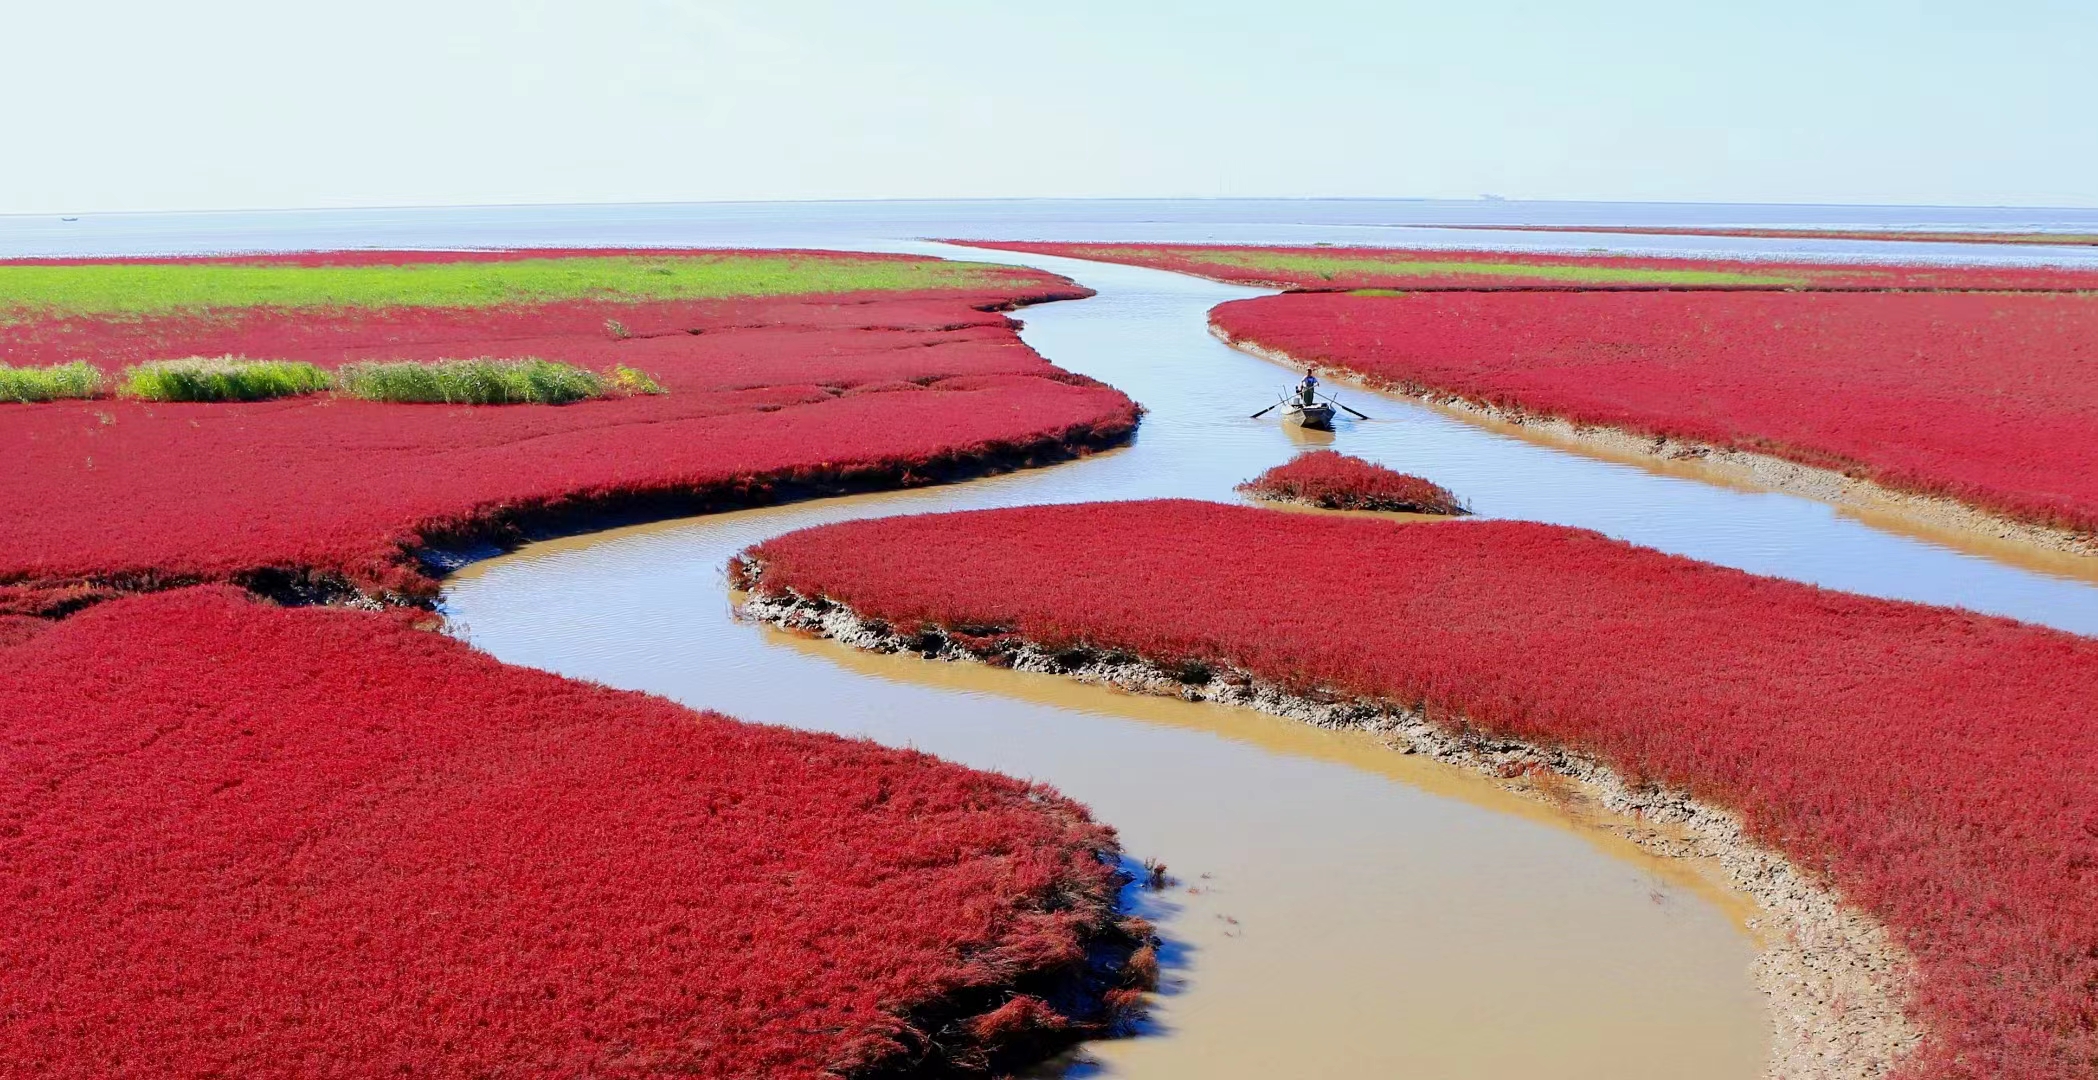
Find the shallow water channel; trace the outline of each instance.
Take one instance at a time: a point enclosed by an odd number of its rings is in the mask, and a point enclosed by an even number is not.
[[[460,569],[443,600],[452,631],[505,660],[655,693],[750,720],[858,735],[1053,784],[1117,827],[1131,856],[1164,860],[1179,885],[1131,897],[1165,937],[1166,987],[1142,1037],[1093,1044],[1054,1071],[1077,1077],[1752,1077],[1765,1065],[1768,1015],[1747,974],[1754,947],[1743,907],[1694,864],[1655,861],[1568,813],[1506,794],[1483,779],[1386,749],[1367,736],[1325,732],[1247,711],[1140,697],[1023,673],[870,654],[787,636],[735,618],[722,567],[741,548],[794,528],[859,517],[1031,503],[1168,496],[1233,499],[1232,485],[1294,454],[1308,436],[1246,415],[1277,395],[1291,375],[1208,336],[1206,310],[1252,291],[1141,269],[917,245],[917,249],[1039,265],[1100,289],[1098,298],[1025,310],[1026,339],[1053,362],[1120,386],[1150,410],[1133,446],[1074,463],[954,486],[710,516],[544,542]],[[1573,523],[1703,559],[1862,592],[1961,605],[2098,633],[2098,588],[2072,564],[2003,562],[1878,527],[1816,503],[1568,453],[1360,391],[1342,395],[1376,420],[1347,424],[1324,442],[1449,485],[1483,514]],[[1317,586],[1336,609],[1347,606],[1347,566]]]

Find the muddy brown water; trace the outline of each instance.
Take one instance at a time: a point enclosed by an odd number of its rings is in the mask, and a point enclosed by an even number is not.
[[[823,520],[922,509],[948,491],[855,498],[640,527],[542,544],[462,570],[447,599],[454,630],[504,659],[650,691],[748,719],[864,736],[1056,785],[1117,827],[1131,856],[1163,859],[1178,884],[1160,893],[1131,889],[1132,906],[1161,925],[1167,986],[1142,1037],[1099,1043],[1042,1075],[1142,1077],[1407,1076],[1450,1077],[1649,1077],[1758,1075],[1767,1049],[1763,1006],[1746,975],[1754,944],[1741,925],[1747,911],[1694,865],[1653,859],[1570,811],[1520,799],[1471,774],[1389,750],[1367,735],[1329,732],[1246,710],[1143,697],[1041,675],[875,654],[736,621],[720,567],[731,553],[763,537]]]
[[[1129,898],[1163,933],[1166,986],[1141,1037],[1091,1044],[1044,1075],[1133,1077],[1753,1077],[1765,1066],[1769,1016],[1747,973],[1755,947],[1745,902],[1717,885],[1709,867],[1649,857],[1571,810],[1520,799],[1473,775],[1390,751],[1366,735],[1326,732],[1249,711],[1136,696],[1023,673],[875,655],[782,634],[735,618],[722,567],[737,550],[792,529],[860,517],[1033,503],[1166,496],[1233,499],[1232,486],[1310,445],[1331,445],[1445,483],[1485,516],[1517,516],[1580,525],[1699,558],[1862,592],[1974,607],[2085,632],[2098,631],[2098,588],[2080,564],[1999,560],[1979,544],[1901,533],[1809,500],[1706,482],[1695,474],[1585,456],[1363,392],[1344,398],[1378,419],[1311,434],[1246,417],[1289,382],[1288,372],[1220,345],[1205,330],[1210,305],[1258,292],[1134,268],[1001,255],[1059,271],[1100,289],[1099,298],[1023,311],[1029,342],[1055,362],[1123,387],[1150,410],[1133,446],[1066,465],[934,489],[730,513],[549,541],[463,567],[449,582],[443,604],[453,632],[504,659],[672,698],[755,721],[862,736],[1053,784],[1117,827],[1131,857],[1164,860],[1179,885]],[[1345,609],[1347,568],[1335,566],[1316,594]]]

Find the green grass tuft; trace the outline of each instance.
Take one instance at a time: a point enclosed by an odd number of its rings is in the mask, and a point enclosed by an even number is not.
[[[333,390],[348,396],[381,402],[475,404],[566,404],[592,398],[664,394],[669,392],[647,373],[621,364],[602,375],[571,365],[538,358],[373,362],[349,364],[334,374],[308,362],[249,359],[227,356],[155,361],[126,368],[118,381],[117,394],[130,399],[175,402],[254,401]],[[100,397],[108,382],[101,370],[84,361],[46,367],[15,367],[0,362],[0,402],[28,403]]]
[[[355,363],[341,368],[337,383],[342,393],[368,400],[398,403],[497,404],[566,404],[608,394],[606,378],[581,368],[537,358],[505,359],[477,358],[420,363],[411,361]],[[651,387],[654,381],[634,372]],[[622,377],[616,371],[612,379],[616,385]]]
[[[319,392],[333,385],[329,373],[312,364],[298,361],[254,360],[228,356],[215,358],[198,357],[146,363],[125,369],[119,391],[122,396],[151,401],[188,402],[252,401]]]
[[[92,398],[101,394],[104,384],[104,374],[97,368],[83,360],[67,364],[42,367],[15,367],[0,362],[0,402],[34,403],[56,400]]]

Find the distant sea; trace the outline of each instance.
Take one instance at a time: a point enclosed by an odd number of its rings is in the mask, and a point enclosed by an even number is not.
[[[353,248],[451,248],[549,246],[807,247],[905,251],[930,238],[1157,242],[1314,243],[1539,250],[1608,250],[1652,254],[2040,263],[2098,266],[2098,249],[1843,241],[1462,231],[1445,227],[1462,224],[1900,228],[2098,232],[2098,209],[1568,202],[1491,200],[1297,199],[1052,200],[1047,199],[562,205],[106,214],[0,216],[0,257],[217,253]]]

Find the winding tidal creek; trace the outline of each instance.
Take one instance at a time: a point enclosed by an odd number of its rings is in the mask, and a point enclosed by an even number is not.
[[[1799,497],[1723,486],[1689,471],[1586,457],[1362,390],[1335,388],[1340,399],[1375,417],[1322,436],[1247,416],[1276,397],[1292,373],[1224,346],[1207,333],[1208,308],[1258,291],[1135,268],[917,244],[911,250],[1040,266],[1099,289],[1099,297],[1020,311],[1027,341],[1052,362],[1118,386],[1150,410],[1132,446],[1064,465],[939,488],[714,515],[543,542],[462,568],[450,580],[442,605],[452,632],[504,660],[654,693],[749,720],[856,735],[1055,785],[1116,827],[1130,856],[1164,861],[1176,885],[1129,895],[1164,937],[1164,984],[1148,1028],[1137,1038],[1090,1044],[1042,1075],[1132,1077],[1758,1077],[1768,1064],[1771,1009],[1751,980],[1755,909],[1698,860],[1658,860],[1603,828],[1584,811],[1516,797],[1477,775],[1391,750],[1368,734],[1325,731],[1248,710],[1137,696],[1042,675],[865,652],[787,635],[737,618],[723,567],[742,548],[789,530],[853,518],[1035,503],[1173,496],[1235,501],[1234,487],[1314,440],[1445,484],[1481,514],[1574,524],[1699,559],[1863,593],[1966,607],[2098,634],[2098,582],[2075,560],[2020,556],[1956,537],[1925,537]],[[1294,601],[1349,605],[1347,565],[1297,587]]]

